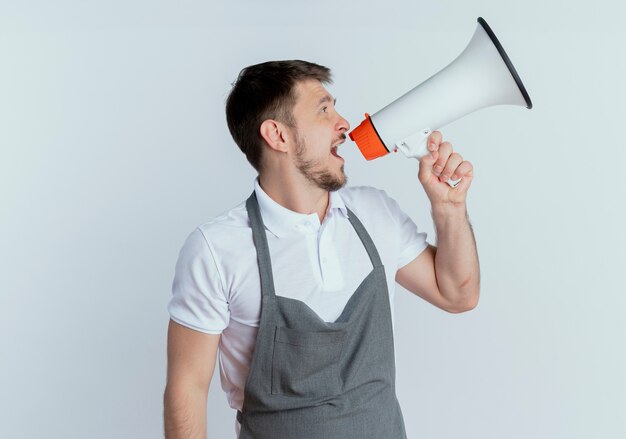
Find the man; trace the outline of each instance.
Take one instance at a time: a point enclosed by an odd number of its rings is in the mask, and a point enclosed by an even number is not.
[[[236,432],[240,439],[371,438],[401,439],[406,437],[402,415],[396,398],[392,308],[395,282],[441,309],[458,314],[476,307],[479,293],[479,265],[473,234],[466,213],[466,198],[474,170],[436,131],[429,138],[430,155],[420,161],[418,178],[430,200],[439,246],[430,246],[410,218],[382,191],[369,187],[345,187],[344,161],[337,152],[351,126],[335,109],[335,101],[323,85],[332,82],[328,68],[304,61],[278,61],[243,68],[228,98],[226,108],[228,126],[234,139],[259,174],[249,199],[191,232],[180,253],[173,285],[168,338],[168,375],[164,397],[166,438],[205,438],[207,394],[219,348],[221,380],[231,407],[237,410]],[[463,179],[454,189],[447,184],[448,179]]]

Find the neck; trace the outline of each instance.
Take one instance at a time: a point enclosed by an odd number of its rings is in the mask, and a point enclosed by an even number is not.
[[[282,206],[295,212],[306,214],[317,213],[321,223],[325,217],[329,204],[329,192],[316,186],[303,178],[304,181],[294,181],[281,173],[273,173],[273,175],[259,174],[259,183],[264,192],[273,200]]]

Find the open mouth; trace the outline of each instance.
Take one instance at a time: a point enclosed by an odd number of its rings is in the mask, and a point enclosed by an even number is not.
[[[346,140],[343,140],[331,148],[331,154],[334,156],[343,160],[343,158],[337,153],[338,149],[338,147]]]

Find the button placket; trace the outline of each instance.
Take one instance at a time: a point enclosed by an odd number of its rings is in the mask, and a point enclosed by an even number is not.
[[[323,224],[318,235],[318,247],[320,266],[320,271],[322,278],[324,289],[331,291],[341,288],[343,284],[343,277],[340,272],[336,252],[334,247],[335,243],[329,240],[328,236],[329,236],[330,230]]]

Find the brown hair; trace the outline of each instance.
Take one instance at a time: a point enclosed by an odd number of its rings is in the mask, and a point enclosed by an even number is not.
[[[329,68],[309,62],[300,60],[289,60],[287,61],[272,61],[245,67],[239,74],[226,100],[226,117],[229,130],[234,140],[254,168],[259,171],[262,151],[264,142],[260,134],[260,126],[264,120],[273,119],[292,127],[296,125],[292,113],[296,100],[294,93],[295,86],[298,81],[313,79],[317,80],[325,84],[332,83],[331,73]]]

